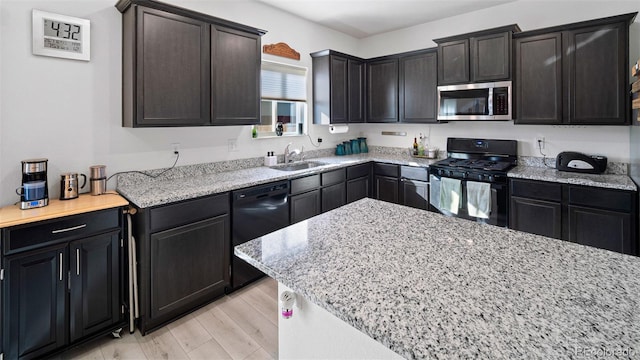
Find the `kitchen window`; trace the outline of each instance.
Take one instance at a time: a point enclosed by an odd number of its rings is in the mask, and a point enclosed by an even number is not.
[[[307,94],[306,90],[307,68],[268,61],[263,61],[261,68],[261,124],[253,127],[253,136],[258,138],[284,136],[297,136],[306,134],[307,102]]]

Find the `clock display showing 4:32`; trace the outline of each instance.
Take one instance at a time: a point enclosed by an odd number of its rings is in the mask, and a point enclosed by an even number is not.
[[[81,41],[81,35],[82,37],[81,29],[82,29],[80,25],[62,22],[45,18],[44,21],[44,35],[63,39],[68,39],[77,41]]]
[[[33,9],[33,54],[40,55],[89,61],[90,57],[90,20]]]

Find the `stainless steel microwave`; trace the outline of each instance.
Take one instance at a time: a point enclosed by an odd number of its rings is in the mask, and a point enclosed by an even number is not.
[[[438,86],[438,120],[512,120],[512,81],[504,81],[503,82],[483,83],[458,85]]]

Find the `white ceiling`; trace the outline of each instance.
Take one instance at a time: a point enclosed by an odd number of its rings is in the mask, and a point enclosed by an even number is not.
[[[362,38],[415,25],[504,4],[516,0],[256,0],[258,1],[357,38]]]

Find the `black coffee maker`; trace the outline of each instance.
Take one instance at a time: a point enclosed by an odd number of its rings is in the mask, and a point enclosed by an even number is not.
[[[30,159],[21,161],[22,165],[22,185],[16,190],[17,194],[21,196],[20,207],[22,209],[28,209],[42,207],[48,205],[49,200],[48,195],[47,168],[48,159],[42,158],[37,159]]]

